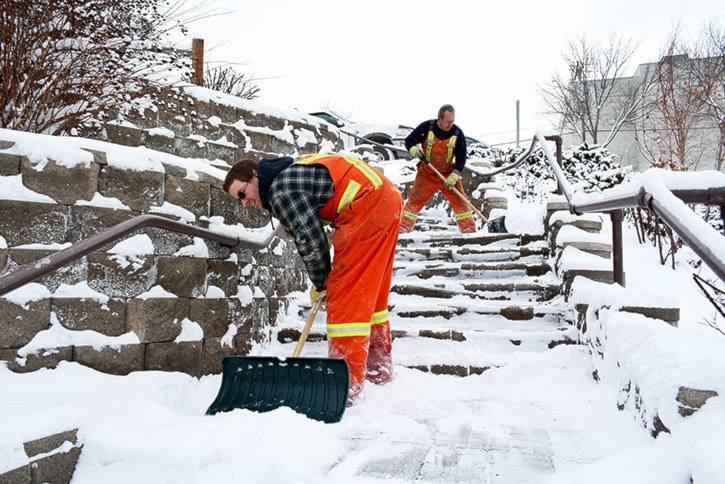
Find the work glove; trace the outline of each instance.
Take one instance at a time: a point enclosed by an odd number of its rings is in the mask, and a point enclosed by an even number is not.
[[[326,289],[318,290],[316,286],[313,284],[310,290],[310,299],[312,303],[314,303],[318,300],[320,299],[324,299],[326,296]]]
[[[417,158],[422,160],[426,162],[427,164],[427,161],[420,146],[419,145],[415,145],[411,147],[409,151],[413,158]]]
[[[461,177],[456,171],[453,171],[446,179],[444,183],[445,187],[449,189],[452,189]]]

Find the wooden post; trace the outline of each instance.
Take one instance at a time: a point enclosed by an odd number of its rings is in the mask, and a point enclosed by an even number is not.
[[[197,85],[202,86],[204,85],[204,39],[192,39],[192,64],[194,71],[192,82]]]

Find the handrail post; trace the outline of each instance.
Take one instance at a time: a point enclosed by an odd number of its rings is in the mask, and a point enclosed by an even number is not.
[[[563,164],[562,143],[562,139],[560,136],[556,136],[554,140],[556,147],[556,158],[558,166],[563,169]],[[558,182],[558,194],[563,194],[563,187]]]
[[[622,222],[624,217],[624,211],[621,209],[610,212],[610,217],[612,224],[612,244],[613,270],[614,282],[620,284],[622,287],[626,287],[624,270],[623,243],[623,226]]]
[[[551,141],[555,141],[556,151],[556,161],[559,168],[563,168],[562,164],[563,162],[563,156],[562,149],[563,141],[561,136],[555,135],[550,136],[545,136],[545,140]],[[560,182],[557,177],[557,189],[556,194],[561,195],[564,193],[563,188]]]

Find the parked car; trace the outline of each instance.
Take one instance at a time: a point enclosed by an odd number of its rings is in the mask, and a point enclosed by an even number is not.
[[[485,158],[490,157],[492,153],[496,152],[497,150],[487,143],[478,140],[470,136],[466,136],[466,140],[467,154],[470,159],[470,157]]]
[[[352,149],[357,146],[366,144],[370,145],[380,161],[401,157],[399,153],[395,153],[390,149],[380,145],[392,145],[404,148],[404,138],[414,129],[405,125],[388,123],[360,123],[349,120],[332,111],[321,111],[308,114],[319,118],[339,129],[344,136],[345,149]],[[365,140],[374,142],[370,144]]]
[[[486,143],[469,136],[466,136],[466,142],[467,148],[480,147],[486,149],[490,149],[491,147],[490,145]]]

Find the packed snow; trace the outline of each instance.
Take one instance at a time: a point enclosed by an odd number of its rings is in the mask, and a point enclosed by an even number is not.
[[[671,418],[671,432],[652,437],[629,407],[617,409],[621,376],[645,380],[645,387],[654,401],[672,398],[670,386],[657,384],[668,367],[651,369],[649,374],[635,374],[636,368],[601,366],[600,382],[592,378],[593,362],[586,345],[562,345],[542,352],[514,354],[506,366],[465,378],[428,374],[397,365],[393,382],[383,386],[367,385],[358,401],[346,411],[340,424],[324,424],[284,408],[263,414],[241,409],[206,417],[205,412],[220,388],[220,374],[197,378],[181,373],[149,371],[120,376],[104,374],[74,363],[62,362],[57,368],[16,375],[0,363],[0,474],[28,462],[21,443],[76,428],[83,448],[72,483],[268,483],[377,482],[608,483],[669,484],[693,482],[708,484],[725,482],[725,401],[725,336],[702,323],[717,317],[712,306],[698,292],[691,279],[692,269],[681,256],[676,270],[660,265],[655,248],[638,244],[633,230],[625,231],[626,290],[604,289],[595,283],[583,281],[574,287],[574,298],[606,293],[609,308],[625,302],[629,292],[651,292],[682,308],[680,327],[665,332],[652,330],[652,321],[626,321],[614,312],[601,311],[600,320],[611,324],[607,351],[641,361],[660,362],[663,354],[698,356],[681,364],[683,376],[720,394],[689,418]],[[114,339],[88,331],[73,332],[54,324],[19,353],[72,344],[111,345],[138,341],[132,333]],[[509,196],[508,229],[540,231],[539,206],[523,204]],[[134,263],[134,258],[151,250],[144,236],[136,236],[113,248],[121,263]],[[42,196],[25,191],[10,177],[0,177],[4,198],[43,201]],[[32,283],[5,296],[20,305],[35,297],[49,297],[45,287]],[[83,284],[60,287],[53,296],[103,299]],[[251,354],[283,356],[289,348],[273,343],[254,347]],[[303,325],[297,311],[307,303],[305,294],[301,294],[282,323]],[[398,169],[407,163],[400,160],[385,165],[386,175],[399,182],[411,172]],[[203,169],[218,174],[218,169],[194,160],[187,160],[190,178]],[[186,320],[183,339],[198,338],[198,323]],[[55,149],[52,137],[34,149],[41,157]],[[585,256],[574,252],[561,263],[586,265]],[[322,327],[325,318],[321,313],[315,324]],[[423,461],[420,468],[405,467]],[[504,444],[518,441],[519,447]]]

